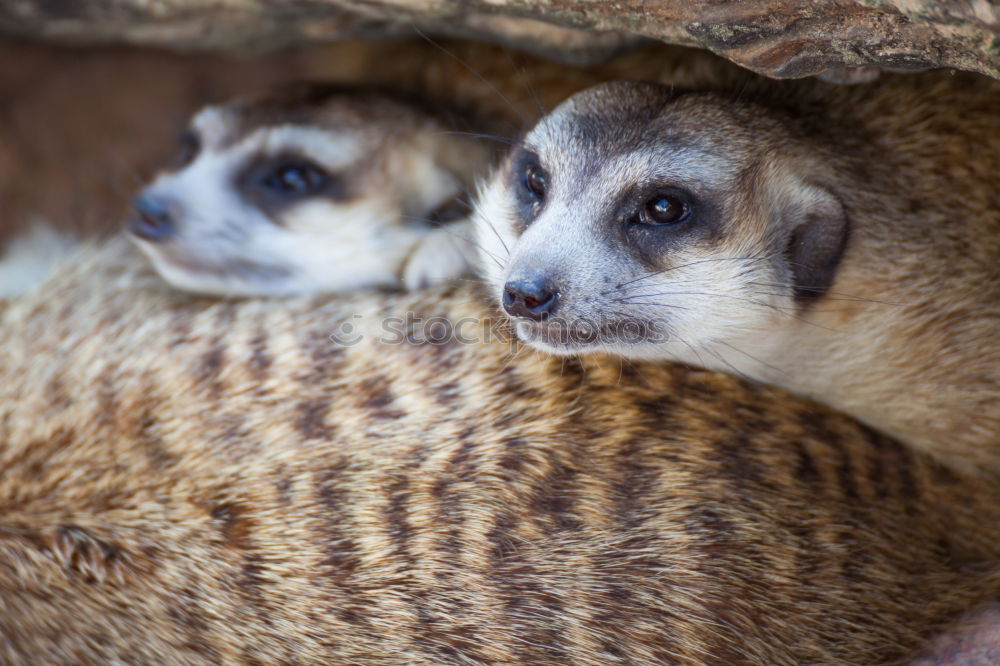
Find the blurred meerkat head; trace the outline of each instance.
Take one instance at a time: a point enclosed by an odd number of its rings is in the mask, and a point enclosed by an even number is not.
[[[531,130],[482,192],[477,214],[483,266],[502,306],[515,323],[519,338],[548,352],[607,351],[638,358],[672,358],[712,366],[716,355],[730,345],[743,348],[782,321],[782,313],[803,307],[830,288],[849,235],[845,209],[824,178],[823,160],[803,141],[788,134],[778,122],[752,109],[709,94],[678,94],[661,85],[621,82],[594,87],[569,99]]]
[[[275,295],[398,285],[404,263],[419,242],[436,226],[465,216],[460,199],[490,159],[486,149],[467,135],[450,131],[439,114],[418,103],[375,92],[298,83],[260,97],[242,99],[200,110],[183,136],[181,161],[174,170],[161,174],[137,196],[127,231],[170,284],[191,291],[229,295]]]

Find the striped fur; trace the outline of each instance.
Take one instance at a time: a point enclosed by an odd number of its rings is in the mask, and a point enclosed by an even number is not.
[[[608,359],[560,360],[499,342],[435,345],[414,335],[402,344],[333,345],[328,336],[347,320],[370,334],[383,316],[409,311],[452,319],[493,317],[475,286],[416,294],[263,302],[217,302],[176,295],[159,286],[121,246],[112,245],[3,313],[0,402],[0,663],[490,664],[702,664],[893,663],[957,614],[996,593],[1000,579],[989,566],[1000,554],[1000,488],[953,472],[821,406],[728,376],[671,365],[631,365]]]

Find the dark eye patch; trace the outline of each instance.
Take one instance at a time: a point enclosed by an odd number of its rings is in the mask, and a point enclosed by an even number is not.
[[[179,142],[180,148],[177,160],[177,168],[182,168],[194,161],[201,149],[201,145],[200,138],[194,130],[188,129],[183,132],[179,138]]]
[[[551,176],[542,166],[538,155],[531,151],[522,149],[515,156],[511,163],[511,167],[508,177],[508,185],[514,191],[520,212],[520,217],[525,228],[538,214],[544,206],[551,186]]]
[[[292,153],[250,159],[249,166],[237,177],[237,187],[243,194],[265,212],[272,215],[284,208],[309,199],[321,197],[343,202],[350,198],[342,176],[331,173],[312,160],[301,155]]]
[[[616,203],[613,226],[621,231],[642,262],[653,269],[680,244],[701,242],[718,238],[719,229],[718,196],[711,192],[701,192],[697,195],[675,184],[653,182],[624,191]],[[616,235],[612,230],[611,237]]]

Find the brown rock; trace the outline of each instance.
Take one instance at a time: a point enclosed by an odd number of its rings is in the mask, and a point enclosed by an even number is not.
[[[513,0],[224,0],[10,0],[0,5],[0,33],[73,42],[130,42],[184,49],[257,50],[337,38],[394,36],[418,30],[435,35],[462,36],[495,41],[577,63],[599,61],[646,38],[707,48],[751,69],[773,77],[799,77],[824,73],[829,79],[848,81],[870,78],[876,69],[909,70],[949,67],[1000,77],[1000,7],[988,0],[926,0],[750,0],[734,4],[713,0],[550,0],[544,3]]]

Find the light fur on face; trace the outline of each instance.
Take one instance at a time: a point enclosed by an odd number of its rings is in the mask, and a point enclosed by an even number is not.
[[[614,105],[622,85],[601,87],[570,99],[527,135],[517,154],[532,156],[550,176],[544,200],[525,207],[518,197],[517,155],[483,189],[477,212],[483,269],[501,297],[506,286],[522,279],[548,279],[559,293],[555,310],[542,321],[515,316],[517,333],[526,342],[551,353],[571,354],[583,351],[605,351],[637,358],[671,358],[726,368],[733,343],[756,345],[756,340],[780,319],[781,311],[796,308],[794,288],[757,294],[753,284],[791,283],[791,272],[784,255],[791,232],[828,207],[833,218],[838,214],[831,195],[777,164],[756,166],[756,197],[740,193],[747,166],[758,158],[740,145],[726,146],[721,139],[700,140],[699,132],[667,109],[652,115],[634,99],[615,119],[616,106],[607,118],[593,117],[595,106]],[[680,193],[692,208],[692,220],[675,225],[641,224],[636,217],[645,201],[662,193]],[[652,85],[640,90],[662,107],[669,97],[668,89]],[[728,120],[711,98],[686,104]],[[772,228],[759,218],[770,215],[780,219]],[[617,128],[601,135],[600,125]]]
[[[489,163],[488,152],[469,138],[451,131],[423,110],[399,101],[340,93],[320,100],[239,101],[201,111],[192,122],[193,156],[177,170],[159,175],[140,195],[131,235],[169,284],[188,291],[241,296],[310,293],[377,287],[420,286],[462,274],[468,263],[447,244],[431,241],[445,232],[433,218],[437,210],[463,195],[477,172]],[[165,208],[170,228],[146,230],[142,217],[152,200],[154,216]],[[290,192],[281,179],[288,169],[298,170],[290,176],[307,179],[302,192]],[[409,260],[418,248],[424,248],[416,261]]]
[[[753,103],[713,93],[679,92],[655,84],[616,83],[598,86],[571,98],[533,128],[482,189],[475,216],[481,268],[498,302],[508,310],[520,340],[554,354],[608,352],[634,359],[676,360],[782,386],[833,405],[953,463],[1000,471],[1000,449],[994,438],[1000,423],[1000,301],[999,244],[1000,220],[988,197],[990,175],[1000,166],[989,150],[976,170],[942,168],[952,142],[995,145],[1000,125],[979,115],[956,117],[953,107],[935,102],[953,93],[906,88],[888,93],[910,101],[920,118],[937,118],[942,131],[896,137],[878,115],[880,92],[850,93],[814,85],[782,89],[780,111],[758,90]],[[683,212],[676,223],[649,223],[651,206],[666,196]],[[791,89],[806,102],[796,116]]]

